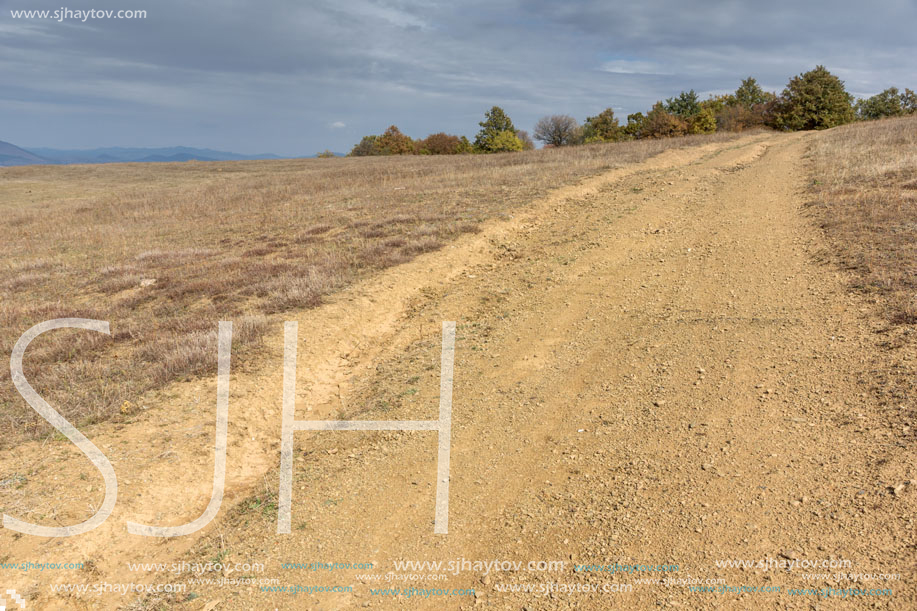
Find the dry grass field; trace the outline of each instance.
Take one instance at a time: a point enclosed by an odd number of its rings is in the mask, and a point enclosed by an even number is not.
[[[833,255],[843,267],[856,272],[857,288],[867,292],[880,301],[889,320],[894,323],[917,323],[917,116],[855,124],[823,132],[811,140],[810,159],[812,163],[814,204],[819,220],[834,248]]]
[[[9,355],[17,338],[34,324],[55,318],[78,317],[110,321],[112,336],[76,331],[57,331],[37,338],[26,356],[25,374],[37,391],[77,426],[112,418],[130,417],[144,393],[173,381],[215,370],[217,320],[234,320],[234,354],[256,347],[270,315],[316,305],[328,294],[369,272],[407,261],[477,227],[482,221],[503,215],[556,187],[626,164],[638,163],[663,150],[731,139],[735,135],[717,135],[485,156],[372,158],[242,162],[0,168],[0,354]],[[8,367],[0,367],[0,437],[5,447],[52,431],[20,398],[10,382]]]
[[[108,457],[118,477],[118,504],[105,524],[80,536],[49,540],[0,528],[0,564],[31,559],[87,563],[80,568],[4,573],[4,586],[22,593],[31,608],[170,609],[393,608],[388,574],[409,580],[400,560],[565,558],[571,562],[558,572],[452,570],[435,584],[466,594],[410,601],[413,608],[650,608],[748,607],[746,592],[709,592],[636,582],[620,595],[592,590],[557,598],[517,590],[519,584],[596,584],[571,563],[656,561],[678,563],[690,577],[763,589],[769,606],[824,604],[825,597],[797,593],[811,587],[858,587],[850,578],[812,580],[805,570],[751,571],[721,565],[719,559],[844,559],[844,572],[897,576],[880,602],[890,608],[917,608],[914,566],[917,456],[913,451],[915,328],[892,305],[909,290],[911,172],[913,122],[887,122],[818,133],[755,133],[727,141],[679,140],[486,157],[310,160],[261,163],[18,169],[1,175],[7,232],[3,296],[5,348],[30,324],[58,315],[107,318],[115,337],[57,332],[42,337],[27,364],[42,393],[76,422]],[[7,451],[0,454],[0,513],[43,525],[76,525],[95,513],[109,487],[70,442],[50,436],[28,441],[14,428],[34,421],[18,397],[8,394]],[[297,431],[292,446],[290,534],[281,533],[278,461],[286,381],[295,380],[294,409],[301,420],[429,420],[442,396],[440,322],[457,321],[449,463],[449,535],[434,533],[438,439],[418,431]],[[124,522],[177,526],[197,520],[215,498],[215,322],[227,318],[237,323],[223,502],[214,520],[193,534],[156,541],[128,533]],[[296,571],[289,562],[343,560],[372,564],[372,570]],[[298,323],[296,374],[287,378],[282,320]],[[149,585],[128,595],[91,592],[99,583]],[[199,573],[152,570],[178,562],[216,565]],[[291,597],[289,588],[300,584],[330,588]],[[655,150],[709,142],[649,157]]]

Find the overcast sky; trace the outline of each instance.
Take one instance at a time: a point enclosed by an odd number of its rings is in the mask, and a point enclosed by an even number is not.
[[[364,134],[379,133],[392,123],[414,138],[441,130],[473,137],[485,109],[500,104],[520,128],[529,129],[542,114],[566,113],[581,120],[611,105],[622,118],[691,87],[703,95],[733,91],[744,76],[753,75],[768,89],[781,90],[789,77],[822,63],[845,80],[849,91],[862,97],[890,86],[917,88],[917,3],[913,0],[650,0],[618,2],[603,0],[78,0],[0,0],[0,139],[25,147],[88,148],[103,146],[200,146],[240,152],[309,155],[327,148],[345,153]],[[41,20],[12,18],[10,10],[62,8],[147,11],[146,19]]]

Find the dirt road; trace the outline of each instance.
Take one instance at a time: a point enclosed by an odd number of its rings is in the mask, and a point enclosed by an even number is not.
[[[191,609],[486,608],[503,609],[916,608],[914,534],[917,460],[887,423],[886,412],[870,391],[881,323],[860,299],[847,293],[842,274],[815,261],[821,238],[805,215],[805,135],[755,134],[739,141],[665,153],[644,164],[615,171],[558,191],[515,217],[342,292],[329,304],[295,317],[299,324],[297,419],[429,420],[437,418],[441,321],[457,321],[448,536],[433,534],[437,438],[430,432],[297,432],[291,535],[276,533],[283,341],[279,325],[258,362],[232,363],[227,494],[217,520],[196,535],[159,541],[127,534],[125,520],[176,526],[198,517],[211,497],[215,381],[181,383],[156,398],[130,424],[99,424],[90,435],[109,457],[119,477],[119,502],[111,519],[89,535],[53,540],[0,533],[5,556],[11,560],[84,561],[91,566],[76,571],[2,572],[4,584],[30,594],[32,608],[113,608],[132,604],[137,595],[50,592],[50,583],[185,583],[194,596],[146,596],[144,602]],[[0,461],[0,472],[29,474],[22,486],[2,488],[3,511],[24,519],[50,516],[61,525],[87,518],[101,500],[100,479],[90,464],[63,442],[34,443]],[[127,563],[208,562],[231,567],[204,577],[276,579],[271,585],[201,583],[186,572],[131,570]],[[283,563],[373,563],[369,568],[282,568]],[[352,587],[352,591],[291,593],[269,588]],[[394,561],[445,562],[441,567],[395,567]],[[447,591],[392,595],[390,589]],[[723,561],[752,562],[747,568],[726,568]],[[263,562],[265,571],[235,566]]]

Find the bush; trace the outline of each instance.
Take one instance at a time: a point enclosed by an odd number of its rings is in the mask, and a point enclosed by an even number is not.
[[[743,107],[748,110],[752,110],[756,106],[765,104],[774,100],[776,96],[770,92],[766,92],[761,88],[753,77],[749,77],[744,79],[734,95],[735,104]]]
[[[348,156],[397,155],[410,154],[415,154],[415,144],[411,138],[403,134],[396,126],[392,125],[380,136],[375,135],[365,136],[361,139],[361,142],[354,146]]]
[[[657,102],[646,116],[642,126],[637,137],[655,139],[685,135],[688,130],[688,125],[686,121],[680,117],[672,113],[668,112],[662,102]]]
[[[716,116],[725,111],[726,108],[732,107],[738,105],[735,96],[731,94],[724,94],[726,95],[713,96],[699,103],[702,109],[708,109]]]
[[[716,113],[715,118],[718,131],[740,132],[754,125],[759,125],[764,122],[758,122],[759,117],[751,110],[740,105],[734,105],[730,106],[725,106]]]
[[[396,126],[392,125],[375,141],[376,148],[379,152],[376,154],[387,155],[394,155],[413,154],[415,150],[414,144],[411,138],[402,133]]]
[[[691,134],[703,134],[716,132],[717,124],[716,118],[712,110],[708,108],[700,108],[698,113],[688,118],[687,123],[687,131]]]
[[[906,114],[917,114],[917,94],[913,91],[907,88],[906,88],[904,93],[900,95],[904,109]]]
[[[584,143],[597,142],[609,142],[618,141],[625,138],[626,134],[620,125],[611,108],[607,108],[594,117],[588,117],[582,127],[582,135]]]
[[[364,136],[358,144],[354,146],[348,156],[369,156],[379,154],[377,153],[376,142],[379,136],[373,135]]]
[[[490,148],[489,152],[493,153],[504,152],[513,152],[523,150],[523,142],[519,139],[514,131],[505,130],[496,134],[490,142]]]
[[[701,106],[697,95],[693,89],[687,92],[681,92],[679,96],[667,99],[663,106],[664,110],[683,119],[687,120],[701,112]]]
[[[856,111],[859,118],[868,120],[889,117],[901,116],[909,114],[917,113],[917,94],[906,88],[904,93],[899,93],[898,88],[892,87],[864,100],[859,100],[856,105]]]
[[[426,139],[415,141],[415,150],[417,154],[442,155],[446,155],[463,154],[472,152],[472,148],[470,143],[466,137],[462,136],[461,137],[440,132],[441,133],[431,134]]]
[[[632,139],[640,138],[647,118],[641,112],[628,115],[627,120],[627,124],[622,130],[627,138]]]
[[[696,134],[710,133],[716,131],[716,120],[713,110],[704,106],[699,100],[697,93],[693,90],[682,92],[676,97],[667,99],[664,104],[660,104],[660,110],[654,109],[647,118],[652,114],[653,118],[652,132],[660,135],[651,135],[647,137],[667,137],[665,132],[672,132],[671,135],[681,135],[685,133]],[[672,121],[669,117],[664,117],[664,113],[678,120]]]
[[[536,123],[533,135],[534,139],[541,141],[546,145],[550,145],[554,147],[566,146],[578,143],[580,136],[580,131],[577,121],[572,117],[568,115],[553,115],[543,117]]]
[[[500,107],[495,106],[486,112],[484,121],[478,123],[481,128],[475,139],[474,145],[475,151],[486,153],[498,152],[501,149],[497,148],[496,139],[505,132],[509,132],[509,135],[518,140],[515,134],[516,130],[511,120]],[[502,135],[501,146],[505,146],[509,141],[508,137]]]
[[[523,146],[523,150],[533,150],[535,146],[533,141],[526,130],[517,130],[516,133],[517,138],[521,141]]]
[[[774,125],[780,129],[799,130],[825,129],[852,122],[855,118],[851,95],[845,90],[843,81],[831,73],[823,66],[817,66],[815,69],[792,78],[784,90],[777,103],[774,116]]]

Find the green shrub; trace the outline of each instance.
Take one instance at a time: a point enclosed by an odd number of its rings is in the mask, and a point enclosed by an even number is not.
[[[774,100],[777,97],[772,93],[764,91],[753,77],[749,77],[744,79],[734,95],[735,104],[742,106],[746,109],[751,110],[756,106],[766,104]]]
[[[485,117],[483,121],[478,124],[481,128],[475,139],[474,145],[475,151],[486,153],[499,152],[495,141],[503,132],[507,132],[517,140],[519,139],[515,135],[516,130],[511,120],[500,107],[495,106],[485,113]],[[509,141],[508,137],[502,136],[501,146],[506,145]]]
[[[729,107],[735,106],[737,102],[734,95],[730,94],[724,94],[726,95],[712,96],[708,99],[700,102],[701,109],[709,109],[716,116]]]
[[[611,142],[623,139],[626,135],[623,130],[614,114],[613,109],[607,108],[596,116],[587,118],[582,127],[582,136],[584,143],[597,142]]]
[[[845,90],[843,81],[831,73],[823,66],[817,66],[815,69],[792,78],[778,100],[773,120],[775,126],[782,129],[799,130],[825,129],[852,122],[855,118],[851,95]]]
[[[462,135],[457,149],[457,154],[473,154],[474,150],[473,146],[466,136]]]
[[[906,114],[917,114],[917,94],[913,91],[907,88],[906,88],[904,93],[900,95],[905,113]]]
[[[508,130],[504,130],[496,134],[490,142],[490,149],[488,152],[494,153],[503,152],[513,152],[523,150],[523,142],[519,139],[514,131]]]
[[[917,94],[907,88],[902,94],[896,87],[891,87],[869,98],[858,100],[856,107],[856,111],[859,118],[869,120],[917,113]]]
[[[712,133],[717,130],[717,123],[715,113],[709,108],[701,107],[697,114],[693,115],[687,119],[687,131],[691,134],[701,134]]]
[[[380,136],[374,135],[364,136],[358,144],[354,146],[348,156],[397,155],[410,154],[415,154],[415,145],[412,139],[402,133],[396,126],[392,125]]]
[[[676,97],[667,99],[663,106],[664,110],[670,114],[674,115],[686,120],[701,112],[701,106],[696,92],[693,89],[687,92],[682,92]]]
[[[646,118],[642,112],[629,114],[627,118],[627,123],[622,130],[626,138],[631,139],[636,139],[641,137],[641,133],[645,124]]]
[[[364,136],[358,144],[354,146],[348,156],[371,156],[377,154],[376,142],[379,136],[373,135]]]

